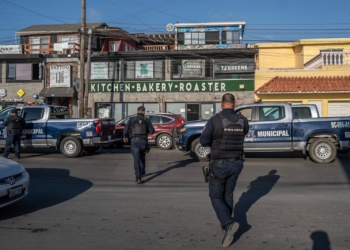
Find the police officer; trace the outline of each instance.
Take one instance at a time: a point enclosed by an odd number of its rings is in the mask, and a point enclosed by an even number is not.
[[[145,175],[145,156],[149,146],[148,143],[148,134],[153,134],[155,131],[153,126],[150,120],[145,117],[145,108],[141,105],[137,110],[137,116],[130,118],[128,122],[123,131],[123,140],[126,144],[128,141],[129,130],[131,129],[131,150],[134,160],[134,167],[136,178],[137,184],[142,184],[141,177]]]
[[[13,144],[15,148],[15,159],[20,159],[20,146],[22,131],[25,127],[26,125],[25,120],[21,117],[17,115],[17,111],[18,110],[15,109],[11,110],[11,115],[8,117],[3,121],[3,125],[7,127],[7,135],[5,149],[3,153],[3,157],[8,158],[9,153],[11,148],[11,144]]]
[[[236,105],[235,98],[232,94],[228,93],[222,96],[221,105],[222,111],[209,119],[200,137],[200,143],[204,146],[211,146],[211,153],[209,183],[209,194],[211,201],[213,207],[224,231],[224,236],[222,241],[223,247],[227,247],[232,243],[234,233],[238,230],[239,224],[235,223],[232,216],[233,208],[233,192],[235,188],[237,180],[243,168],[244,149],[243,148],[244,136],[248,133],[249,129],[248,121],[244,116],[236,114],[234,110]]]

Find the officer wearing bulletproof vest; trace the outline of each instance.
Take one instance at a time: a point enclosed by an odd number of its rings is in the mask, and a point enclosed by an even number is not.
[[[148,149],[149,151],[148,138],[148,134],[153,134],[155,131],[153,126],[150,120],[145,117],[145,108],[141,105],[137,110],[137,115],[129,119],[123,131],[123,140],[126,144],[128,142],[129,130],[131,133],[131,150],[134,160],[134,167],[136,178],[136,183],[141,185],[142,181],[141,179],[145,174],[145,156]]]
[[[233,194],[237,180],[243,168],[243,162],[244,152],[243,145],[245,136],[249,130],[248,120],[243,116],[235,113],[234,109],[236,105],[235,98],[232,94],[228,93],[222,96],[221,105],[222,111],[209,119],[200,137],[200,142],[203,146],[207,146],[211,147],[209,184],[209,194],[212,205],[220,222],[221,226],[224,231],[224,236],[222,241],[223,247],[227,247],[232,243],[234,234],[238,229],[239,225],[233,221]]]
[[[8,158],[9,152],[10,154],[11,144],[13,144],[15,148],[15,159],[20,159],[20,146],[22,131],[25,127],[26,125],[25,120],[21,117],[17,115],[17,111],[18,110],[15,109],[11,110],[11,115],[4,120],[3,123],[7,130],[7,135],[5,149],[3,153],[3,157]]]

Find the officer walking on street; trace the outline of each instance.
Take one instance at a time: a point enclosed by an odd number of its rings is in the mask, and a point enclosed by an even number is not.
[[[131,150],[134,160],[134,167],[136,178],[137,184],[142,184],[141,177],[145,175],[145,158],[146,152],[149,148],[148,141],[148,134],[153,134],[155,131],[153,126],[150,120],[145,117],[145,110],[144,106],[140,106],[137,110],[137,116],[130,118],[128,122],[123,131],[123,139],[124,143],[128,142],[129,131],[131,128]]]
[[[228,247],[232,243],[234,233],[238,230],[239,224],[235,223],[232,216],[233,208],[233,194],[237,180],[243,168],[244,149],[243,148],[244,138],[249,130],[248,120],[243,116],[235,113],[234,109],[236,105],[235,98],[232,94],[228,93],[222,96],[221,105],[222,111],[209,119],[200,137],[200,143],[204,146],[211,146],[211,153],[209,183],[209,194],[212,205],[220,222],[221,226],[224,231],[224,236],[222,242],[223,247]]]
[[[3,157],[8,158],[9,152],[10,154],[11,145],[14,144],[15,150],[15,159],[20,159],[20,146],[22,131],[25,127],[26,125],[25,120],[21,117],[17,115],[17,111],[18,110],[15,109],[11,110],[11,115],[4,120],[3,123],[7,130],[7,135],[5,149],[3,153]]]

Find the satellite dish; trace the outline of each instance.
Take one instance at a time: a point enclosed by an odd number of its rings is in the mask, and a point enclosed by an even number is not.
[[[169,24],[168,23],[166,27],[167,31],[169,31],[170,32],[174,30],[174,25],[170,23]]]

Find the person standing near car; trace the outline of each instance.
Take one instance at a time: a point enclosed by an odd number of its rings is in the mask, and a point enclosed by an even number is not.
[[[221,105],[222,111],[209,119],[200,137],[200,142],[204,147],[211,146],[209,185],[209,194],[212,205],[220,222],[221,226],[224,231],[224,236],[222,242],[223,247],[228,247],[232,243],[234,233],[238,230],[239,224],[235,223],[232,216],[233,210],[233,194],[237,180],[243,168],[244,150],[243,145],[245,136],[249,130],[248,120],[244,116],[236,114],[234,110],[236,105],[235,98],[232,94],[228,93],[222,96]]]
[[[133,156],[134,160],[134,167],[136,179],[136,184],[142,184],[142,178],[145,174],[145,156],[149,146],[148,143],[148,134],[153,134],[155,131],[153,126],[150,120],[145,117],[145,110],[144,106],[140,106],[137,110],[137,116],[130,118],[123,131],[123,139],[124,143],[128,143],[129,131],[131,132],[131,152]]]
[[[11,145],[13,144],[15,148],[15,159],[20,159],[20,152],[21,150],[20,145],[22,132],[26,125],[25,120],[21,117],[17,115],[17,110],[13,109],[10,116],[6,118],[3,122],[4,127],[5,126],[7,131],[7,135],[5,149],[3,153],[3,157],[8,158],[9,152],[10,154]]]

